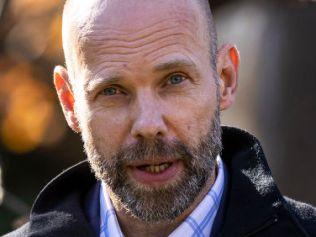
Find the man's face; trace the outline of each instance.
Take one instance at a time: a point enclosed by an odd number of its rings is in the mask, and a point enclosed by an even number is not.
[[[81,58],[74,82],[75,109],[88,158],[97,177],[105,182],[117,201],[133,215],[148,222],[157,222],[177,217],[192,204],[205,185],[214,170],[214,160],[221,148],[220,137],[218,90],[216,83],[216,73],[212,70],[208,37],[202,12],[195,1],[142,1],[109,1],[87,32],[82,37],[78,44],[78,54]]]

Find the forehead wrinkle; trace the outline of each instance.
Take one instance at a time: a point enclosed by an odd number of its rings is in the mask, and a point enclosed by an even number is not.
[[[103,31],[96,31],[89,35],[84,44],[83,47],[98,47],[103,43],[102,49],[113,48],[120,48],[118,47],[127,48],[134,48],[141,47],[145,43],[149,43],[153,42],[170,35],[170,36],[178,34],[182,34],[185,35],[185,32],[193,41],[197,40],[193,37],[195,32],[192,32],[193,25],[185,24],[181,24],[183,29],[179,32],[179,24],[174,24],[176,25],[168,26],[154,27],[154,28],[150,26],[141,33],[143,34],[138,34],[134,36],[128,35],[123,35],[111,34],[111,32]],[[157,39],[157,35],[159,36]]]
[[[101,72],[109,71],[107,70],[111,71],[111,69],[117,70],[121,70],[122,65],[127,65],[131,62],[129,60],[125,60],[121,59],[116,61],[112,59],[112,56],[110,60],[105,60],[107,59],[103,58],[97,64],[93,65],[93,74],[95,75],[104,74]],[[160,54],[158,55],[149,55],[143,56],[143,58],[147,58],[148,60],[154,64],[160,59],[165,56],[170,56],[170,58],[174,57],[171,55],[175,55],[179,54],[179,50],[170,51],[166,54],[160,50],[155,50]],[[192,61],[190,55],[192,55],[192,51],[188,50],[190,49],[183,48],[182,49],[181,55],[189,61]],[[165,47],[173,46],[174,44],[170,45],[166,45]],[[148,56],[152,57],[148,59]]]
[[[162,49],[164,49],[178,45],[180,45],[180,42],[176,40],[174,41],[176,42],[171,42],[169,41],[167,42],[163,45],[158,48],[154,49],[153,49],[150,51],[145,53],[144,56],[145,57],[151,57],[162,52]],[[192,54],[193,52],[193,51],[186,47],[183,47],[183,45],[180,46],[182,46],[181,49],[187,51],[187,53]]]
[[[110,61],[108,62],[103,62],[99,64],[99,65],[95,67],[93,73],[93,78],[96,74],[96,76],[102,76],[103,74],[103,72],[110,71],[120,70],[121,68],[119,67],[123,64],[125,64],[128,62],[120,62],[114,63]]]
[[[125,56],[142,53],[145,57],[150,55],[154,52],[173,45],[180,45],[182,41],[183,43],[185,38],[190,38],[190,45],[195,45],[199,42],[195,39],[194,32],[184,25],[185,29],[181,30],[178,26],[175,31],[175,27],[168,27],[167,30],[156,29],[156,32],[150,32],[150,34],[147,34],[147,38],[140,38],[134,42],[124,39],[111,40],[101,41],[90,41],[90,44],[85,46],[86,47],[81,49],[85,51],[87,62],[93,63],[100,58],[103,60],[106,58],[111,56],[111,60],[116,60],[120,61],[124,60],[128,60],[128,58],[124,59],[124,55]],[[186,45],[182,45],[183,48]],[[104,57],[105,55],[108,57]]]
[[[157,42],[146,45],[141,49],[138,48],[136,49],[133,48],[129,50],[120,50],[116,49],[112,51],[108,49],[104,50],[101,48],[96,48],[94,53],[90,54],[91,57],[88,57],[89,65],[94,69],[100,67],[107,67],[108,63],[118,62],[117,66],[121,63],[128,63],[132,61],[131,59],[134,59],[135,56],[140,56],[143,58],[148,59],[148,61],[153,61],[152,57],[154,57],[157,53],[162,52],[169,49],[171,50],[177,46],[177,51],[181,50],[182,53],[186,52],[188,54],[193,54],[193,51],[189,47],[185,47],[185,45],[181,44],[177,38],[167,39],[161,40],[158,44]]]
[[[126,62],[130,61],[132,56],[142,54],[145,58],[155,51],[158,51],[164,48],[173,46],[177,45],[184,46],[179,44],[181,44],[183,38],[188,37],[194,37],[187,34],[181,33],[174,33],[172,34],[163,34],[165,35],[158,34],[159,37],[155,36],[156,38],[149,41],[144,40],[141,42],[135,42],[134,45],[128,44],[123,45],[116,43],[108,42],[104,45],[100,44],[100,45],[96,44],[85,49],[80,49],[84,55],[86,66],[93,66],[99,63],[98,61],[102,61],[100,63],[103,63],[107,61],[114,62]],[[195,42],[193,38],[191,39],[192,45]],[[107,45],[111,44],[111,46]]]
[[[96,54],[101,56],[108,55],[127,55],[134,54],[143,53],[146,55],[153,51],[157,50],[164,47],[165,45],[180,44],[181,40],[179,40],[179,37],[186,37],[186,35],[182,33],[175,33],[173,34],[159,37],[159,38],[154,39],[147,42],[135,43],[135,45],[124,45],[102,46],[90,46],[88,51],[92,51],[93,58],[94,56],[95,58]],[[155,50],[155,45],[156,45],[158,44],[160,45],[158,49],[156,48]],[[149,50],[150,50],[149,53],[144,53]]]
[[[103,50],[110,49],[136,49],[146,45],[150,45],[151,44],[167,38],[172,37],[171,38],[179,36],[186,36],[185,32],[178,32],[170,31],[170,33],[166,32],[159,34],[160,33],[155,33],[150,36],[147,38],[143,38],[133,42],[131,41],[127,43],[122,41],[118,39],[105,42],[101,41],[94,42],[94,43],[86,47],[90,48],[98,48],[100,44],[104,46],[101,46]],[[156,35],[160,35],[161,36],[156,36]],[[191,36],[192,40],[194,39]]]
[[[102,32],[102,34],[100,34],[100,38],[101,36],[103,40],[104,38],[104,32],[109,33],[113,33],[117,35],[124,36],[128,36],[131,38],[136,38],[140,35],[143,35],[147,33],[145,32],[151,29],[149,28],[153,28],[155,29],[157,28],[155,27],[164,22],[168,22],[172,21],[179,25],[183,23],[187,23],[191,22],[187,19],[181,20],[177,19],[174,17],[168,17],[170,18],[165,18],[156,22],[149,26],[144,28],[144,27],[134,30],[136,29],[131,30],[125,29],[111,28],[113,27],[104,26],[103,24],[99,25],[99,24],[93,26],[93,30],[96,32]],[[91,35],[93,35],[93,31],[92,33],[91,31]],[[94,34],[95,35],[97,36],[97,34]]]
[[[146,40],[149,38],[154,38],[156,34],[163,33],[161,32],[166,33],[170,31],[170,33],[175,33],[174,28],[177,28],[174,26],[168,26],[170,27],[165,27],[160,29],[156,29],[147,33],[142,35],[138,33],[137,37],[134,37],[134,38],[127,34],[125,36],[121,35],[115,35],[115,34],[110,37],[108,36],[109,34],[110,33],[105,31],[101,32],[97,32],[93,34],[90,35],[91,39],[91,42],[87,42],[87,45],[92,45],[102,43],[106,43],[111,44],[108,42],[113,42],[111,41],[118,42],[124,44],[139,42],[139,41]]]

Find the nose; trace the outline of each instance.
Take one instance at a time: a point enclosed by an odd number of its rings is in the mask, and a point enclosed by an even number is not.
[[[166,136],[167,132],[167,127],[165,123],[164,117],[161,106],[157,101],[149,96],[144,96],[141,98],[139,98],[137,108],[135,114],[136,114],[135,119],[132,126],[131,133],[132,136],[137,139],[141,139],[152,140],[157,138]]]

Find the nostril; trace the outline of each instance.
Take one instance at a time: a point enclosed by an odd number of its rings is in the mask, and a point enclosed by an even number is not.
[[[159,129],[140,129],[135,131],[134,130],[133,135],[134,137],[139,140],[142,139],[151,139],[162,138],[164,136],[164,132]]]
[[[159,131],[156,136],[160,138],[164,137],[163,136],[163,133],[160,131]]]

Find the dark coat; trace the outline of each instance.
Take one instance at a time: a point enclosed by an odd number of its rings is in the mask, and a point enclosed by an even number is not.
[[[312,206],[289,199],[282,196],[275,184],[261,147],[257,139],[244,131],[233,128],[223,127],[223,141],[224,149],[222,153],[222,158],[227,168],[229,174],[223,199],[212,230],[212,236],[225,237],[295,237],[316,237],[316,209]],[[89,167],[88,162],[82,162],[64,172],[49,183],[39,195],[33,207],[30,217],[30,222],[21,228],[5,236],[7,237],[19,236],[46,237],[81,237],[98,236],[99,220],[99,185]]]

